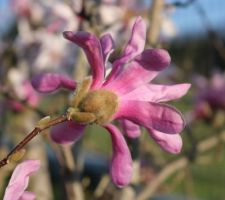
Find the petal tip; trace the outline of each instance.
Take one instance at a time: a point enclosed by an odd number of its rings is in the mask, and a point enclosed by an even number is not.
[[[74,35],[72,31],[64,31],[63,33],[63,37],[70,40]]]
[[[164,49],[155,49],[155,55],[156,53],[155,57],[157,62],[158,60],[158,66],[161,67],[168,66],[170,64],[171,60],[171,58],[168,51]]]
[[[138,61],[145,64],[147,70],[148,68],[150,69],[154,68],[154,70],[159,71],[163,70],[165,68],[170,64],[171,60],[171,58],[168,51],[164,49],[147,49],[137,58],[137,62]]]
[[[189,83],[184,83],[185,87],[187,91],[191,88],[191,84]]]
[[[144,21],[142,17],[143,16],[138,15],[140,16],[137,16],[135,22],[139,22],[137,23],[142,22]]]

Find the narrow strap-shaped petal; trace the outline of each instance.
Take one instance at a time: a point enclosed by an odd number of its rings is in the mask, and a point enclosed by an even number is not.
[[[17,166],[14,171],[5,192],[4,199],[2,200],[19,200],[21,196],[25,193],[24,192],[28,185],[29,180],[29,176],[33,174],[35,172],[40,168],[40,161],[38,160],[26,160]]]
[[[140,17],[137,17],[134,24],[132,29],[132,33],[129,41],[123,52],[122,58],[123,57],[127,57],[126,60],[130,60],[134,58],[138,55],[144,50],[146,37],[146,25],[143,19],[139,16]]]
[[[136,124],[129,120],[123,119],[121,120],[119,120],[124,133],[126,135],[131,138],[136,138],[140,136],[141,135],[141,131],[140,126]]]
[[[102,46],[103,57],[105,65],[106,65],[107,62],[110,55],[114,50],[115,46],[113,39],[110,34],[106,34],[104,35],[100,38],[101,48]]]
[[[111,176],[113,181],[117,186],[121,187],[126,186],[130,182],[132,175],[132,160],[130,152],[125,140],[123,136],[119,130],[113,125],[109,124],[104,126],[109,132],[111,135],[113,150],[112,160],[111,167]]]
[[[121,101],[119,105],[118,111],[114,116],[114,118],[118,118],[127,119],[132,121],[135,123],[145,127],[146,128],[155,129],[161,132],[167,133],[170,134],[175,134],[179,133],[183,130],[184,126],[184,121],[182,116],[180,112],[178,111],[173,107],[168,105],[156,103],[140,101]]]
[[[168,134],[161,132],[158,131],[153,129],[148,129],[149,134],[162,149],[168,152],[174,154],[179,154],[182,148],[182,139],[180,135],[178,134]]]
[[[51,137],[54,142],[61,144],[71,144],[75,142],[80,139],[80,138],[83,134],[84,130],[86,126],[87,125],[76,124],[76,123],[72,121],[69,121],[62,123],[55,126],[50,130]]]
[[[133,61],[118,75],[116,79],[113,80],[104,85],[104,87],[115,92],[119,95],[122,95],[128,93],[137,88],[141,85],[145,84],[155,78],[159,72],[169,65],[170,61],[170,57],[167,51],[162,49],[147,49],[139,56]]]
[[[80,32],[74,33],[70,31],[65,31],[63,34],[65,38],[75,43],[83,49],[87,57],[87,58],[92,70],[93,79],[92,86],[93,89],[96,89],[100,87],[104,79],[104,73],[105,69],[104,68],[104,64],[101,46],[100,42],[96,36],[90,33],[86,32]]]
[[[129,62],[141,53],[144,49],[146,37],[146,25],[142,18],[139,15],[135,21],[134,25],[133,26],[131,36],[128,43],[125,47],[123,51],[123,53],[121,57],[113,63],[112,71],[111,72],[107,80],[107,82],[108,82],[114,79],[119,73],[122,69],[125,63]]]
[[[132,100],[154,102],[164,102],[172,100],[178,99],[185,95],[189,89],[191,85],[192,84],[186,84],[166,85],[161,85],[149,84],[145,84],[137,88],[131,92],[127,94],[122,97],[125,100]]]
[[[35,90],[36,90],[39,92],[46,93],[53,92],[59,89],[59,88],[63,88],[71,90],[74,90],[76,86],[76,83],[68,77],[64,75],[49,73],[43,73],[45,74],[40,74],[33,77],[31,83]]]

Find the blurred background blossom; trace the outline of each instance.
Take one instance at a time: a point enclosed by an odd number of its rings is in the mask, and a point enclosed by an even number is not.
[[[182,135],[184,147],[179,155],[170,155],[160,150],[148,136],[146,130],[140,129],[143,133],[139,139],[126,139],[132,154],[134,171],[131,184],[121,190],[114,186],[109,177],[109,169],[111,153],[111,143],[110,138],[103,129],[93,125],[88,127],[84,136],[79,142],[72,146],[62,147],[50,142],[48,131],[37,137],[28,145],[24,159],[36,159],[41,161],[41,169],[32,177],[29,191],[36,193],[37,199],[94,199],[98,200],[103,199],[200,199],[208,200],[215,199],[224,199],[225,175],[224,171],[225,111],[225,15],[225,2],[217,0],[213,1],[206,0],[79,0],[0,0],[0,7],[0,160],[23,138],[34,128],[42,117],[49,115],[55,117],[63,114],[67,108],[68,96],[67,91],[61,90],[48,96],[37,94],[31,86],[30,81],[33,76],[48,72],[68,75],[75,80],[82,80],[89,72],[89,67],[83,53],[76,46],[64,39],[62,35],[62,31],[86,31],[91,32],[99,37],[106,33],[110,33],[115,41],[115,47],[107,63],[108,69],[107,74],[111,69],[111,65],[120,55],[130,35],[130,30],[137,16],[142,16],[148,26],[148,30],[146,48],[157,47],[168,49],[172,59],[171,65],[153,81],[158,84],[176,84],[184,82],[192,83],[191,91],[179,101],[172,102],[185,116],[187,125]],[[11,175],[16,166],[20,162],[14,162],[0,169],[0,198],[2,197]]]

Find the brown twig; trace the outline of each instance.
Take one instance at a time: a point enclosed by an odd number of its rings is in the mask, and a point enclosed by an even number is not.
[[[189,6],[195,2],[197,0],[188,0],[184,2],[182,1],[178,1],[171,3],[169,3],[165,4],[165,8],[169,8],[173,7],[180,8],[185,8]]]
[[[63,168],[63,172],[65,187],[67,195],[67,199],[70,200],[83,200],[84,198],[84,194],[82,186],[79,182],[79,177],[78,175],[79,171],[76,166],[72,151],[71,146],[66,146],[60,149],[63,157],[63,163],[61,163],[61,167]]]
[[[148,32],[148,37],[147,35],[148,43],[151,45],[149,46],[156,47],[158,45],[161,25],[161,20],[162,18],[161,13],[164,7],[164,0],[154,0],[152,3],[151,9],[149,15],[150,22],[150,26]]]
[[[43,131],[49,128],[54,125],[56,125],[60,123],[64,122],[68,120],[66,116],[62,116],[48,122],[45,126],[38,126],[33,129],[20,143],[15,146],[5,158],[0,161],[0,168],[4,166],[9,163],[9,160],[12,155],[18,152],[25,147],[26,144],[30,141],[36,136]]]
[[[186,157],[181,157],[181,158],[177,160],[172,162],[165,166],[165,168],[161,170],[154,180],[149,183],[141,193],[137,196],[136,200],[145,200],[153,196],[153,195],[160,185],[168,178],[174,173],[179,170],[184,168],[185,167],[189,164],[189,159]],[[225,132],[222,132],[218,138],[218,136],[214,136],[201,142],[197,145],[197,150],[199,153],[203,153],[209,150],[214,147],[219,143],[222,141],[224,142],[225,140]]]

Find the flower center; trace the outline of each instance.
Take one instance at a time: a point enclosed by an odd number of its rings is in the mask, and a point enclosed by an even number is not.
[[[71,106],[68,110],[68,118],[72,119],[78,123],[83,123],[85,124],[94,122],[101,125],[106,123],[110,121],[111,120],[113,115],[116,111],[118,106],[118,99],[117,95],[110,91],[103,89],[96,90],[92,91],[89,91],[90,87],[90,81],[88,85],[86,80],[81,83],[81,85],[77,87],[76,93],[72,101]]]
[[[117,97],[115,94],[111,92],[106,90],[100,89],[101,90],[92,91],[87,94],[81,102],[78,107],[82,112],[89,112],[94,114],[96,118],[96,121],[94,121],[98,124],[104,124],[108,122],[116,111],[118,105],[117,101]]]

